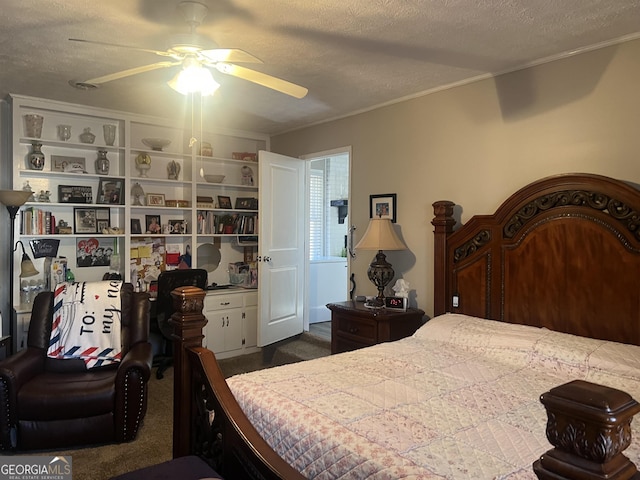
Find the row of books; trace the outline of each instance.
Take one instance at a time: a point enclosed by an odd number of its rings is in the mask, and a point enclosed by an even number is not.
[[[225,215],[223,214],[217,214],[210,211],[197,211],[197,234],[221,234],[226,233],[230,234],[251,235],[258,235],[258,215],[254,213]],[[228,230],[225,230],[225,225],[229,225]]]
[[[38,235],[55,234],[56,221],[55,218],[50,211],[46,211],[35,207],[29,207],[21,211],[21,235]]]

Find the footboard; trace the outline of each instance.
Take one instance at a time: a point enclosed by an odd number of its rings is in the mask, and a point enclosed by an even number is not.
[[[303,476],[284,461],[264,440],[245,416],[229,388],[212,352],[202,347],[202,329],[207,322],[202,313],[204,291],[195,287],[182,287],[172,292],[177,312],[170,318],[174,328],[175,375],[174,382],[174,439],[173,452],[174,458],[187,455],[197,455],[209,464],[218,474],[227,479],[304,480]]]

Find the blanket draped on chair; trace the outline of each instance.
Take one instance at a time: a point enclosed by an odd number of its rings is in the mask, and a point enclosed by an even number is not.
[[[53,323],[47,356],[54,358],[81,358],[88,369],[120,362],[121,358],[121,304],[120,293],[122,281],[62,283],[56,286],[54,294]]]

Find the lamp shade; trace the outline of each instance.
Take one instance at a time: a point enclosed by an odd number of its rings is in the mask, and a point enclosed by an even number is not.
[[[0,190],[0,203],[1,203],[8,207],[20,207],[26,203],[33,192],[24,190]]]
[[[386,218],[374,217],[370,221],[366,231],[360,242],[356,245],[355,249],[372,250],[403,250],[408,249],[406,245],[396,234],[390,219]]]

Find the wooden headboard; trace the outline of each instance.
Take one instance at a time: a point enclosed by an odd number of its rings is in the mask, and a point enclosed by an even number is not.
[[[454,202],[440,201],[434,203],[434,310],[436,315],[452,312],[515,323],[532,325],[583,336],[640,345],[640,191],[625,182],[594,174],[563,174],[536,181],[514,193],[491,215],[476,215],[454,232]]]

